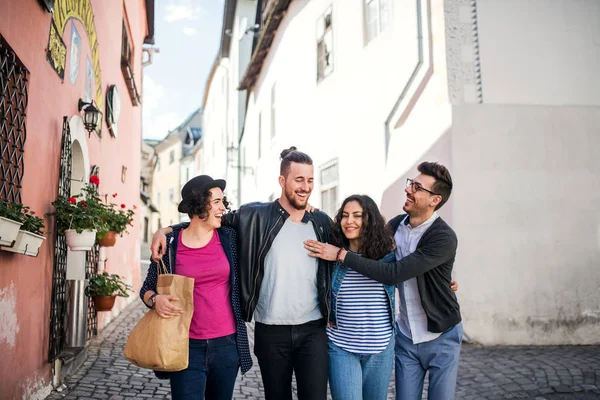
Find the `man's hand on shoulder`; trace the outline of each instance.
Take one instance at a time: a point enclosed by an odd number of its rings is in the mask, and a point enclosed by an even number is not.
[[[152,243],[150,248],[152,252],[152,259],[158,262],[166,252],[166,234],[172,232],[172,227],[162,228],[157,230],[153,236]]]

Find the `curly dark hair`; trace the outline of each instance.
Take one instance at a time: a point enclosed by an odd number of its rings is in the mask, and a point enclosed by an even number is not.
[[[334,219],[333,226],[333,243],[339,247],[349,247],[349,242],[343,233],[341,226],[341,222],[344,208],[348,202],[357,201],[363,209],[362,220],[362,226],[359,238],[359,252],[367,258],[377,260],[381,259],[395,248],[392,234],[386,224],[385,219],[382,215],[373,199],[366,195],[351,195],[344,200]]]
[[[196,216],[203,220],[208,219],[208,211],[210,207],[211,195],[210,190],[206,190],[202,192],[193,191],[181,201],[181,212],[187,213],[190,219]],[[230,206],[225,195],[223,198],[223,204],[226,210],[230,211]]]

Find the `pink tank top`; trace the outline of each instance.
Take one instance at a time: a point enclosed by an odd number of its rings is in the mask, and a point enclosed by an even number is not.
[[[187,276],[195,279],[194,288],[194,311],[190,328],[190,339],[210,339],[229,335],[236,332],[236,324],[231,302],[230,265],[220,241],[218,233],[215,229],[213,236],[206,246],[199,248],[190,248],[184,245],[182,241],[183,230],[179,233],[175,270],[176,274]]]

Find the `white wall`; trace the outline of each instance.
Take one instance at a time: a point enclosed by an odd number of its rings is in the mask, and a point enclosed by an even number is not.
[[[201,156],[202,163],[201,172],[216,178],[228,178],[228,170],[226,164],[226,149],[228,146],[227,138],[229,134],[228,125],[228,109],[230,90],[228,64],[228,59],[222,59],[216,69],[208,90],[208,94],[204,112],[203,129]]]
[[[203,144],[201,152],[202,164],[202,173],[210,175],[214,178],[223,178],[227,180],[226,194],[235,209],[238,205],[238,167],[237,151],[239,136],[244,119],[246,92],[238,91],[237,88],[250,59],[253,33],[244,34],[245,30],[253,25],[255,20],[256,2],[251,0],[241,0],[237,2],[231,37],[229,57],[221,59],[209,88],[206,107],[204,111]]]
[[[600,107],[548,107],[530,106],[468,105],[455,108],[453,134],[454,220],[453,225],[459,237],[459,248],[456,264],[456,277],[460,283],[459,297],[465,322],[465,330],[472,339],[488,344],[577,344],[598,343],[600,339],[600,220],[600,160],[597,149],[600,144],[597,128],[600,124]]]
[[[298,1],[292,2],[280,26],[264,65],[249,105],[243,143],[248,155],[247,165],[255,166],[255,176],[246,175],[242,201],[266,200],[271,193],[280,194],[277,181],[280,150],[294,145],[314,159],[316,184],[310,202],[320,207],[319,167],[337,157],[340,171],[339,200],[353,193],[366,193],[380,203],[384,191],[392,178],[385,174],[385,122],[418,63],[417,4],[422,3],[422,20],[427,18],[427,1],[414,2],[392,1],[390,27],[365,46],[364,38],[362,2]],[[334,70],[330,75],[317,84],[317,48],[316,25],[318,17],[333,3]],[[415,132],[414,139],[421,146],[427,146],[449,125],[450,115],[447,98],[442,92],[441,98],[434,97],[427,110],[446,104],[446,110],[434,124],[432,136],[422,137],[422,132]],[[270,99],[272,84],[276,85],[277,134],[273,140],[267,139],[270,134]],[[258,159],[258,112],[262,114],[263,138],[262,158]],[[439,13],[432,22],[443,33],[443,14]],[[393,150],[394,157],[399,154],[404,158],[402,151]],[[434,2],[441,10],[441,0]],[[414,160],[404,168],[410,168]]]
[[[460,238],[454,276],[460,283],[459,297],[467,335],[473,340],[486,344],[587,344],[600,342],[600,270],[598,261],[600,254],[600,162],[597,154],[600,138],[597,133],[600,117],[597,71],[599,66],[600,3],[593,1],[522,1],[490,0],[477,2],[477,13],[472,13],[472,5],[462,0],[447,0],[447,56],[451,75],[450,96],[453,102],[452,125],[448,141],[451,147],[452,173],[455,185],[452,201],[452,224]],[[479,69],[480,83],[475,72]]]
[[[276,36],[249,103],[242,146],[246,149],[246,165],[254,166],[254,174],[245,174],[242,201],[264,200],[281,192],[277,184],[279,152],[292,144],[314,157],[316,185],[310,202],[320,207],[319,166],[337,157],[340,165],[340,200],[355,191],[373,196],[388,219],[401,211],[405,178],[413,176],[420,161],[440,161],[450,169],[456,189],[441,213],[459,235],[459,246],[454,278],[460,282],[459,296],[468,337],[485,344],[545,344],[598,343],[600,339],[600,269],[597,261],[600,255],[600,163],[597,156],[600,117],[598,81],[598,1],[500,1],[436,0],[416,2],[394,1],[391,29],[367,45],[363,44],[360,2],[301,0],[292,2]],[[315,24],[319,15],[333,2],[334,72],[317,85]],[[418,61],[416,8],[420,3],[424,40],[423,51],[430,56],[431,73],[409,79]],[[276,84],[277,136],[270,140],[270,100],[272,84]],[[393,115],[389,150],[386,161],[384,124],[401,95],[405,93]],[[262,120],[262,150],[258,158],[258,114]]]
[[[152,183],[152,200],[160,212],[161,223],[165,226],[168,224],[179,222],[179,214],[177,210],[177,206],[180,200],[180,187],[179,189],[180,175],[181,141],[178,139],[168,143],[164,142],[156,148],[158,158],[160,163],[160,167],[155,168]],[[170,152],[174,150],[174,162],[170,165]],[[174,200],[170,202],[169,193],[172,189],[174,193]],[[160,201],[158,194],[160,192]]]
[[[555,105],[600,105],[600,80],[597,75],[600,70],[600,2],[596,0],[487,0],[477,2],[481,51],[482,80],[485,86],[484,101],[488,103]]]

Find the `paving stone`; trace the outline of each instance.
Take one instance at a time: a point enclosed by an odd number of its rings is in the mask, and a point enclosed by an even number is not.
[[[464,344],[459,365],[456,399],[490,400],[495,399],[529,399],[542,400],[570,398],[575,399],[599,398],[600,392],[600,346],[540,346],[486,347]],[[87,354],[88,358],[80,369],[65,381],[67,389],[60,392],[53,392],[46,400],[62,400],[105,399],[114,400],[137,399],[171,399],[169,381],[157,379],[152,371],[139,368],[125,360],[123,350],[129,332],[147,310],[140,302],[135,302],[110,323],[98,337],[90,341]],[[258,363],[255,359],[255,366],[243,376],[239,375],[232,399],[260,400],[264,398]],[[388,393],[388,399],[395,399],[395,388],[393,378]],[[253,324],[248,324],[249,338],[253,348]],[[427,378],[422,399],[427,399]],[[294,400],[298,396],[294,387]]]

